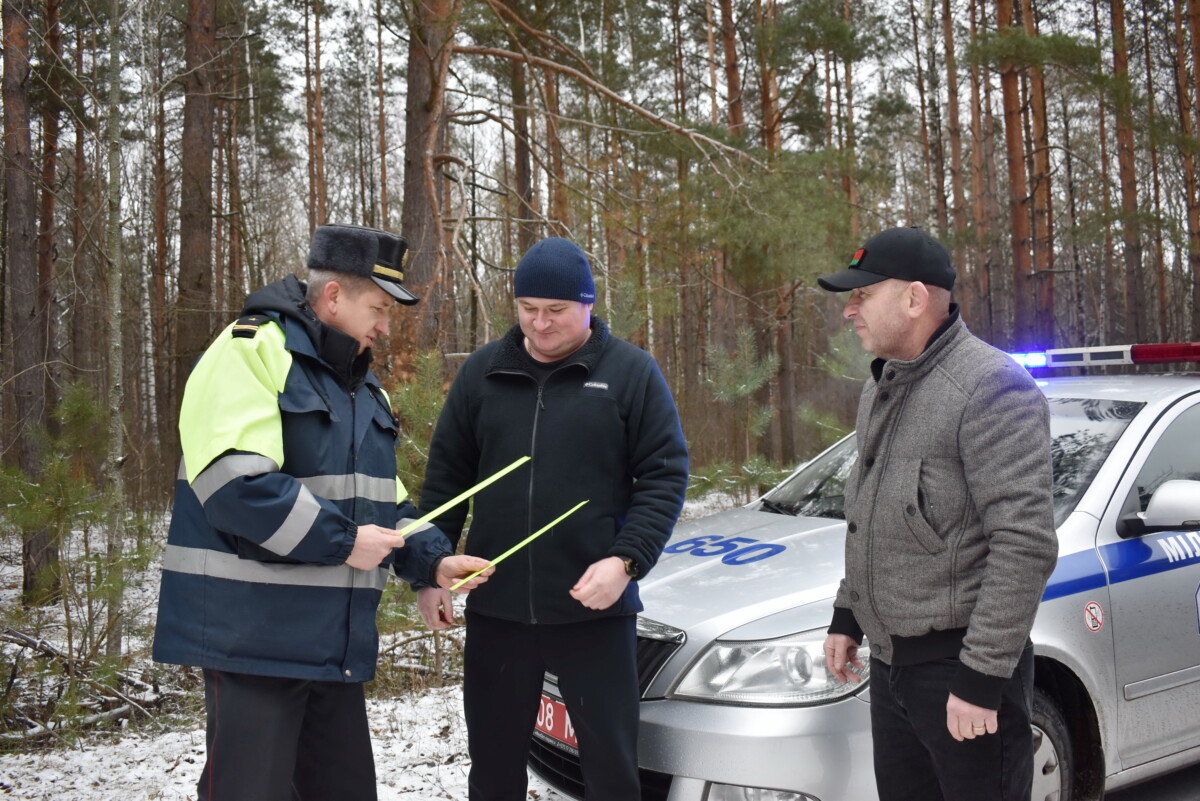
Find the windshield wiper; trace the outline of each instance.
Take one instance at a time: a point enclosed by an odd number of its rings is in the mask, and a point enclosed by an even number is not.
[[[761,508],[773,513],[791,516],[797,516],[797,511],[792,507],[784,505],[763,497],[760,501]]]

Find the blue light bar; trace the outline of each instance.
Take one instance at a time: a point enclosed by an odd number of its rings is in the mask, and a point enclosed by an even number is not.
[[[1046,352],[1033,352],[1029,353],[1013,353],[1007,354],[1019,364],[1027,369],[1033,368],[1044,367],[1047,365],[1047,356]]]

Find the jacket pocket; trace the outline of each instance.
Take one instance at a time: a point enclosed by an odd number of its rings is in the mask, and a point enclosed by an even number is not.
[[[294,369],[289,372],[283,393],[279,395],[278,401],[281,412],[293,414],[321,413],[334,422],[340,421],[327,397],[316,385],[312,377],[306,369]]]
[[[937,554],[946,549],[946,544],[929,523],[923,513],[923,493],[920,484],[921,468],[922,464],[921,460],[914,460],[906,466],[900,498],[903,505],[902,516],[909,531],[929,554]]]

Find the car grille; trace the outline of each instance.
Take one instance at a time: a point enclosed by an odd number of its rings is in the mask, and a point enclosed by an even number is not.
[[[639,680],[639,691],[642,698],[647,698],[649,687],[669,658],[681,647],[685,640],[684,631],[653,621],[639,617],[637,623],[636,661]]]
[[[583,798],[584,792],[581,771],[578,756],[560,750],[533,737],[531,743],[529,765],[535,774],[558,792],[577,799]],[[665,801],[670,791],[672,775],[639,769],[642,801]]]

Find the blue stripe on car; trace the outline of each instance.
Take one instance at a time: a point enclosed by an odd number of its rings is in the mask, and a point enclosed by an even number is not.
[[[1188,565],[1200,564],[1200,536],[1195,532],[1165,532],[1136,539],[1101,546],[1098,550],[1089,550],[1061,556],[1041,600],[1047,601],[1104,587],[1108,583],[1115,584],[1152,575]]]

